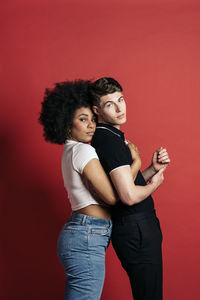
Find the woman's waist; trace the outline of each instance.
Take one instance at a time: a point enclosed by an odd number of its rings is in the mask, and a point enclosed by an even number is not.
[[[70,218],[65,225],[69,224],[67,225],[72,226],[70,225],[86,226],[93,226],[111,228],[112,226],[112,221],[109,219],[105,219],[92,216],[84,214],[79,213],[72,211]]]
[[[75,216],[78,214],[85,215],[95,218],[100,219],[106,220],[110,220],[111,219],[110,210],[108,207],[96,204],[93,204],[89,205],[80,209],[76,210],[75,210],[71,213],[76,215]]]

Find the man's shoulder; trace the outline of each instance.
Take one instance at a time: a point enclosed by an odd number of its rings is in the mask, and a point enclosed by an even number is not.
[[[124,146],[124,142],[121,137],[107,130],[99,128],[97,128],[94,135],[92,140],[91,145],[96,148],[109,148],[107,147],[114,149],[112,148],[121,147],[119,146],[123,147]]]
[[[114,135],[112,131],[107,129],[106,127],[96,127],[96,129],[94,135],[94,136],[99,137],[112,137]]]

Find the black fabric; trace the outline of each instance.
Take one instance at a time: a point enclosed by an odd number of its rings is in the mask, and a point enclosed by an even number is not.
[[[111,126],[104,124],[99,124],[97,127],[96,132],[93,137],[91,145],[95,148],[102,164],[107,173],[109,173],[116,168],[121,166],[124,165],[130,165],[130,161],[132,164],[132,158],[130,152],[131,151],[127,151],[127,147],[124,142],[124,135],[122,132],[115,128]]]
[[[124,134],[119,130],[108,124],[103,124],[99,123],[91,143],[91,145],[95,148],[101,163],[104,169],[108,175],[113,170],[118,167],[125,165],[131,165],[133,161],[131,155],[129,148],[126,145],[124,141]],[[148,196],[146,199],[139,203],[132,206],[128,206],[119,201],[116,205],[112,207],[111,213],[113,218],[119,216],[132,214],[147,211],[154,209],[154,205],[152,197]],[[145,186],[146,184],[141,172],[139,171],[135,180],[135,185]]]
[[[162,300],[162,253],[161,249],[162,239],[162,234],[158,220],[155,214],[153,199],[150,195],[140,203],[130,206],[125,205],[120,201],[111,209],[113,222],[112,239],[113,246],[121,262],[129,277],[133,294],[134,300]],[[125,165],[131,165],[133,161],[131,155],[129,148],[125,145],[123,132],[107,124],[98,124],[92,143],[107,174],[116,168]],[[141,172],[139,170],[134,184],[138,185],[145,186],[146,184]]]
[[[159,221],[154,212],[147,212],[143,214],[141,213],[130,216],[125,216],[121,218],[113,220],[112,241],[113,246],[116,253],[128,275],[131,285],[134,300],[162,300],[162,251],[161,247],[162,243],[162,233],[160,227]]]

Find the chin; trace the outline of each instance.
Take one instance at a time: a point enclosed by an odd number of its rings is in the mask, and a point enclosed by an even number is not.
[[[126,124],[126,119],[124,119],[120,121],[119,124],[120,125],[124,124],[125,122]]]
[[[89,137],[82,140],[83,143],[87,143],[91,142],[92,138],[93,137]]]

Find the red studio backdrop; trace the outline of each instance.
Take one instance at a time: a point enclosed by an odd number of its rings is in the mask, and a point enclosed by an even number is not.
[[[199,190],[200,144],[199,140],[200,82],[200,2],[196,0],[84,0],[8,0],[1,3],[1,96],[0,123],[1,201],[0,217],[1,224],[0,276],[0,299],[5,300],[16,299],[59,300],[63,299],[64,283],[64,274],[56,255],[56,244],[59,231],[70,214],[70,208],[62,180],[60,161],[63,147],[44,142],[42,135],[42,129],[37,120],[45,88],[52,87],[55,82],[78,78],[95,79],[104,76],[113,76],[123,85],[128,111],[128,121],[121,129],[126,132],[126,137],[138,146],[142,159],[142,169],[150,163],[152,152],[159,146],[167,147],[172,162],[165,174],[164,184],[154,195],[155,204],[164,235],[163,245],[164,275],[164,300],[199,300],[199,249],[200,245],[199,228],[199,213],[200,209]],[[106,276],[102,299],[128,300],[132,299],[128,279],[110,244],[106,258]]]

